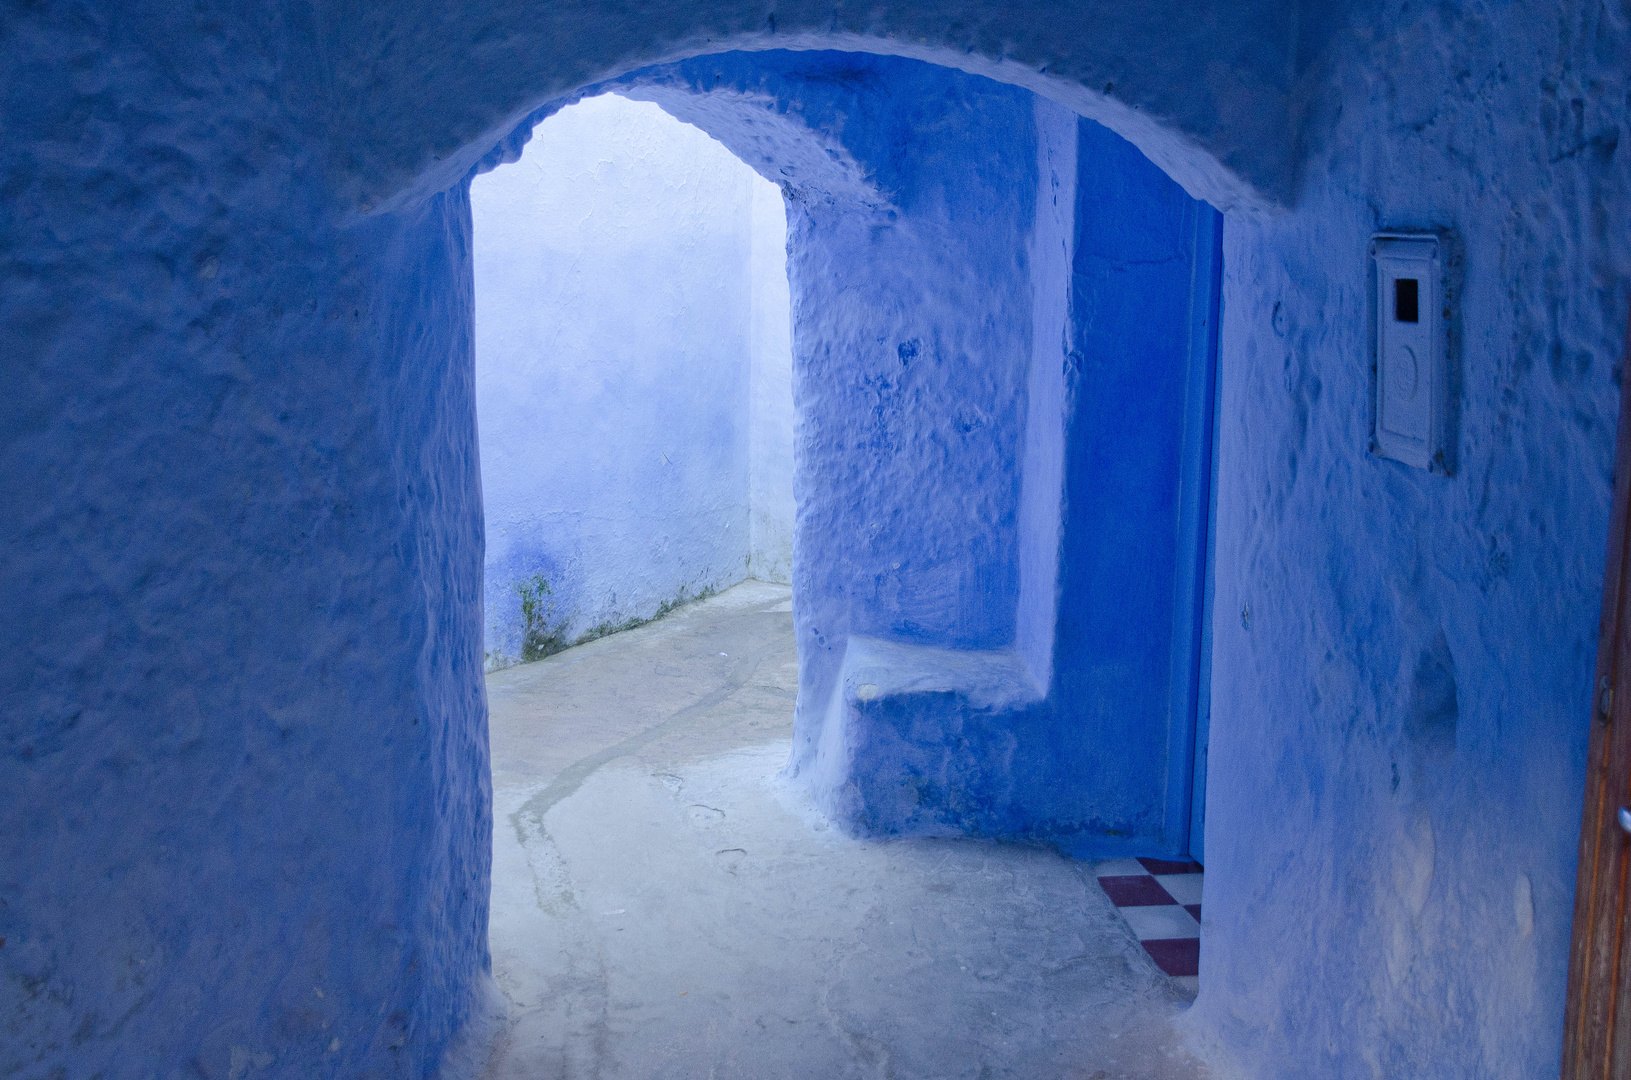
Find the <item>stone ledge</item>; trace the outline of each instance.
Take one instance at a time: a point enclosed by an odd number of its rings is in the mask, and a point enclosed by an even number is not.
[[[856,636],[850,637],[811,773],[812,790],[823,811],[842,828],[861,835],[989,835],[1001,831],[997,819],[1008,804],[1015,748],[1013,715],[1043,704],[1045,695],[1016,651],[955,650]]]

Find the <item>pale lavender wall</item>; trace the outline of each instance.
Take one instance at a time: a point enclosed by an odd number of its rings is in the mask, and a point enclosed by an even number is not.
[[[567,107],[539,124],[521,160],[473,181],[476,382],[486,520],[485,621],[487,666],[506,666],[525,655],[520,589],[532,589],[543,608],[532,631],[561,643],[655,615],[663,605],[733,585],[763,565],[786,576],[786,559],[753,558],[754,523],[781,523],[782,549],[791,517],[791,413],[784,238],[780,193],[707,135],[650,104],[605,94]],[[779,372],[785,404],[774,393]]]

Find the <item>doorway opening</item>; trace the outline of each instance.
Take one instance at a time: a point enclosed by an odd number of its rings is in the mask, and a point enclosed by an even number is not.
[[[517,161],[474,182],[477,393],[488,514],[487,653],[495,814],[490,948],[511,1023],[500,1075],[846,1075],[880,1066],[901,1076],[1073,1075],[1083,1061],[1178,1078],[1193,1074],[1165,1022],[1196,990],[1193,947],[1172,945],[1177,921],[1197,932],[1198,879],[1162,884],[1175,901],[1155,940],[1100,885],[1105,859],[1185,855],[1197,799],[1192,785],[1208,534],[1217,219],[1123,140],[1028,91],[915,61],[832,53],[723,55],[638,72],[544,120]],[[741,187],[703,192],[699,162],[750,171],[744,241]],[[780,276],[786,331],[763,326],[762,278]],[[785,232],[760,240],[757,189],[786,211]],[[498,209],[550,205],[533,235]],[[680,146],[682,163],[659,165],[659,145]],[[801,607],[775,579],[785,564]],[[567,207],[573,182],[594,194]]]
[[[649,104],[607,94],[572,104],[539,124],[520,161],[473,180],[476,389],[486,527],[485,666],[490,672],[634,626],[749,579],[789,584],[793,532],[791,333],[785,259],[786,225],[781,193],[708,135]]]

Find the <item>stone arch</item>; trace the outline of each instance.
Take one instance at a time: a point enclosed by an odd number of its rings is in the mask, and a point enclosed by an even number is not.
[[[491,806],[480,649],[481,514],[472,391],[468,199],[459,179],[539,105],[663,58],[705,53],[767,33],[768,11],[640,12],[498,1],[476,16],[467,5],[300,9],[275,27],[251,17],[161,34],[140,21],[78,22],[48,5],[23,16],[36,33],[68,35],[97,79],[71,80],[50,53],[26,54],[30,94],[0,155],[32,193],[7,240],[50,284],[5,293],[9,348],[35,366],[10,405],[37,433],[8,444],[14,562],[16,656],[33,656],[16,693],[31,703],[12,766],[23,820],[3,874],[16,910],[28,913],[5,955],[40,957],[39,986],[18,1019],[42,1054],[40,1068],[153,1074],[193,1057],[221,1075],[247,1052],[289,1077],[341,1071],[423,1075],[475,1012],[485,976]],[[826,14],[778,9],[776,44],[938,43],[925,54],[954,60],[940,12],[891,15],[867,37]],[[145,989],[105,962],[115,954],[182,957],[184,975]],[[1129,86],[1109,48],[1091,63],[1048,55]],[[960,63],[1005,54],[995,23]],[[184,852],[152,873],[133,867],[130,851]],[[84,819],[49,815],[66,791],[84,799]],[[31,529],[77,536],[73,549],[29,539]],[[81,154],[59,153],[66,129],[91,137]],[[67,606],[91,564],[105,571]],[[113,135],[143,153],[98,150]],[[102,762],[136,766],[101,780]]]
[[[636,13],[606,2],[565,12],[515,2],[475,23],[452,10],[433,9],[417,20],[400,11],[368,12],[330,30],[336,156],[334,174],[344,200],[365,213],[392,208],[450,187],[494,145],[511,141],[553,103],[641,69],[727,51],[829,50],[911,58],[1024,87],[1122,135],[1194,197],[1225,210],[1268,208],[1290,202],[1299,134],[1294,82],[1300,59],[1315,45],[1266,0],[1239,6],[1215,0],[1200,9],[1173,0],[1131,8],[1099,0],[1062,10],[1018,11],[990,0],[968,5],[961,20],[903,7],[851,13],[814,4],[749,2],[731,5],[661,6]]]

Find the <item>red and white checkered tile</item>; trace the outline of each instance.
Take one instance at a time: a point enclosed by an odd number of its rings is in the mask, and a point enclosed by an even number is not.
[[[1197,863],[1146,858],[1105,860],[1094,867],[1098,882],[1157,966],[1191,994],[1198,991],[1198,971],[1203,868]]]

